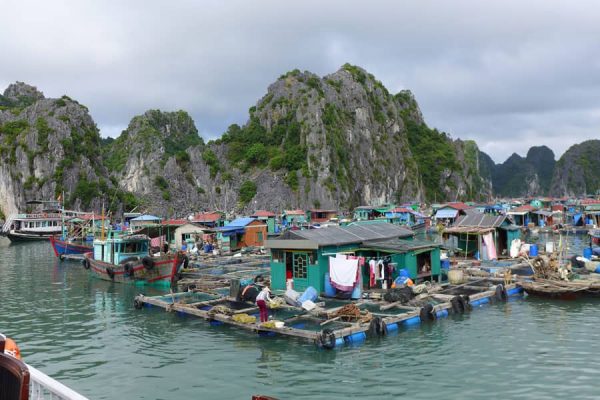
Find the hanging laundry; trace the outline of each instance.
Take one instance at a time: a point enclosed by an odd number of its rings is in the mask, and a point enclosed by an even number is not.
[[[358,272],[358,260],[346,260],[335,257],[329,257],[330,271],[330,279],[333,287],[342,291],[352,291],[357,280]]]
[[[483,236],[483,238],[487,248],[487,251],[488,259],[491,260],[497,259],[497,255],[496,248],[493,238],[492,233],[490,232]]]
[[[369,262],[369,278],[370,276],[369,286],[370,288],[375,287],[376,283],[376,269],[377,269],[376,265],[376,261],[372,258]]]

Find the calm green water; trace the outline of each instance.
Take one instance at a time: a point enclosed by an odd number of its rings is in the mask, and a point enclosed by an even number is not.
[[[550,302],[523,297],[502,305],[485,306],[465,316],[444,319],[430,325],[415,327],[380,340],[370,340],[360,347],[329,351],[318,350],[311,344],[283,338],[261,338],[226,327],[210,327],[206,322],[154,309],[134,310],[132,300],[137,292],[161,293],[138,287],[113,284],[94,279],[77,263],[59,263],[52,257],[49,245],[44,243],[12,245],[0,237],[0,331],[16,339],[27,362],[92,399],[249,399],[251,394],[262,393],[285,399],[328,399],[337,398],[376,399],[399,397],[415,399],[470,399],[493,398],[516,399],[564,398],[576,399],[599,398],[596,383],[600,374],[600,343],[597,336],[600,301],[570,302]]]

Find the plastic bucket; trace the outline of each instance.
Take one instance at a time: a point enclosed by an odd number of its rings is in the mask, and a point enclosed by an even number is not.
[[[450,260],[448,259],[445,259],[441,260],[441,268],[447,270],[449,270],[450,266]]]
[[[529,250],[529,255],[530,257],[534,257],[538,256],[538,249],[537,244],[531,244]]]
[[[591,260],[592,256],[593,253],[592,248],[588,247],[583,249],[583,257],[588,259]]]
[[[329,273],[325,273],[324,280],[324,288],[325,296],[330,297],[334,297],[336,293],[336,289],[331,285],[330,279],[330,275]]]

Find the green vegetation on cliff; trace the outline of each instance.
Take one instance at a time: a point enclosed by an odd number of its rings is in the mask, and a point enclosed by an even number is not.
[[[404,122],[407,130],[409,145],[412,153],[417,163],[424,187],[426,200],[431,201],[439,201],[443,200],[443,192],[442,185],[449,185],[452,190],[453,181],[443,179],[452,172],[460,171],[460,165],[456,157],[456,152],[450,140],[446,134],[435,129],[431,129],[424,124],[419,124],[410,118],[404,118]]]

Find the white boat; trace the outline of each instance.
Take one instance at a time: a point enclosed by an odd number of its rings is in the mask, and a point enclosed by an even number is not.
[[[48,240],[50,236],[62,234],[63,226],[63,218],[70,218],[82,213],[78,212],[63,210],[58,201],[36,201],[27,202],[27,206],[37,206],[38,211],[32,213],[16,214],[9,217],[3,226],[2,230],[2,234],[7,236],[12,241]]]

